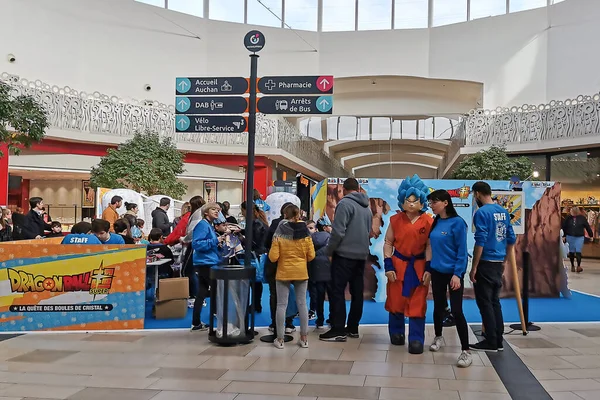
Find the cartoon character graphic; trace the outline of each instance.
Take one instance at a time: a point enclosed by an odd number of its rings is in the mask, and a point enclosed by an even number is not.
[[[422,354],[425,336],[425,316],[427,304],[426,300],[429,288],[427,283],[422,281],[425,271],[425,251],[433,219],[426,213],[428,188],[415,173],[412,178],[408,177],[402,182],[398,190],[398,205],[401,211],[392,217],[386,234],[384,246],[384,266],[388,280],[387,287],[387,297],[385,308],[389,313],[389,330],[390,340],[393,345],[403,346],[405,342],[405,317],[409,317],[409,353],[414,354]]]

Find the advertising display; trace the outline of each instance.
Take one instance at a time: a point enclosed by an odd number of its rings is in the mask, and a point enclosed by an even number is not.
[[[518,237],[516,245],[517,263],[520,267],[523,251],[529,251],[533,261],[530,276],[530,297],[559,297],[561,280],[559,267],[562,263],[559,254],[560,222],[560,184],[552,182],[522,182],[522,186],[517,188],[508,181],[488,181],[492,189],[494,200],[507,209],[511,217],[511,224]],[[359,181],[362,191],[369,196],[373,220],[371,239],[371,251],[365,270],[365,299],[372,299],[378,302],[385,302],[385,274],[383,266],[383,244],[390,217],[399,211],[397,196],[402,179],[361,179]],[[450,193],[454,205],[459,215],[472,227],[473,215],[477,207],[470,188],[476,181],[466,180],[433,180],[423,179],[430,190],[445,189]],[[343,196],[343,178],[329,178],[315,186],[312,196],[313,204],[313,221],[326,214],[333,222],[337,204]],[[509,268],[505,268],[504,283],[501,295],[509,298],[514,295],[511,272]],[[474,240],[473,229],[470,229],[467,238],[467,246],[469,253],[469,263],[466,274],[470,273]],[[465,278],[465,297],[474,298],[473,291],[470,280]]]
[[[144,328],[146,259],[146,248],[138,246],[66,245],[48,243],[28,244],[14,242],[0,247],[0,332],[50,330],[115,330]]]

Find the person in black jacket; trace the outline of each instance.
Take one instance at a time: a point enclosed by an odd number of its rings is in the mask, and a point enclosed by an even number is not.
[[[116,234],[120,235],[122,236],[125,243],[126,244],[136,244],[134,239],[133,238],[130,234],[129,229],[129,223],[125,218],[121,218],[121,219],[116,220],[113,225]]]
[[[270,307],[272,323],[269,327],[269,331],[276,332],[276,314],[277,300],[275,278],[276,274],[277,264],[270,261],[267,256],[265,263],[264,273],[265,279],[268,282],[270,294]],[[265,244],[265,249],[268,253],[272,246],[273,238],[278,226],[284,219],[284,212],[287,207],[294,204],[287,201],[280,209],[280,217],[272,221],[266,235]],[[293,316],[288,316],[285,321],[286,327],[286,333],[292,333],[295,329],[293,322]]]
[[[259,208],[256,204],[253,208],[254,211],[253,215],[252,238],[252,246],[251,250],[256,256],[259,261],[262,255],[268,253],[265,248],[265,244],[269,227],[265,222],[266,216]],[[256,313],[262,313],[262,302],[263,286],[261,281],[256,283],[253,297]],[[246,211],[246,202],[241,203],[241,210],[245,216]],[[245,231],[244,229],[241,234],[244,235]],[[244,239],[242,243],[246,243]]]
[[[152,219],[152,228],[159,228],[163,232],[163,236],[168,236],[171,231],[171,224],[167,215],[167,211],[170,207],[170,199],[166,197],[160,198],[159,206],[151,213]]]
[[[586,230],[590,237],[593,237],[593,232],[589,224],[585,215],[582,215],[581,211],[577,206],[570,209],[570,216],[566,218],[563,222],[562,228],[564,233],[563,242],[569,244],[569,251],[568,255],[571,263],[571,271],[574,272],[580,273],[584,270],[581,266],[582,256],[582,251]],[[577,260],[577,271],[574,266],[575,257]]]
[[[22,239],[41,239],[45,234],[46,229],[50,232],[51,228],[50,224],[46,223],[43,218],[44,206],[43,199],[39,197],[34,197],[29,199],[31,210],[25,215],[22,230]]]
[[[316,255],[315,259],[309,263],[309,282],[311,305],[313,309],[313,297],[314,299],[314,310],[317,316],[316,323],[316,328],[319,329],[323,328],[325,320],[324,313],[324,307],[325,295],[328,290],[328,283],[331,279],[331,262],[327,253],[327,246],[329,241],[331,229],[331,225],[327,219],[321,218],[316,222],[317,232],[312,234],[312,238],[315,249]]]

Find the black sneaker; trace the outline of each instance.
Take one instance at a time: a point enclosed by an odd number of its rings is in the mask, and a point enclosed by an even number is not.
[[[345,342],[347,341],[347,337],[345,332],[337,332],[332,329],[329,331],[319,335],[319,339],[323,341],[338,342]]]
[[[486,338],[480,342],[476,344],[471,344],[469,345],[471,349],[478,351],[492,352],[496,352],[498,351],[498,347],[488,342]]]
[[[498,350],[499,352],[504,351],[503,340],[500,340],[500,342],[498,346]]]
[[[351,338],[359,338],[358,326],[357,328],[351,328],[347,327],[346,330],[346,334]]]
[[[317,318],[316,313],[315,311],[311,310],[308,312],[308,316],[309,320],[315,320]]]
[[[208,325],[201,322],[200,325],[192,325],[191,329],[189,330],[194,331],[204,331],[208,330]]]
[[[290,334],[296,331],[296,327],[292,324],[286,324],[285,329],[285,334]]]

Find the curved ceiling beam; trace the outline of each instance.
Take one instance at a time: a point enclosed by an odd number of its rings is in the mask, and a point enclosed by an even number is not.
[[[425,147],[407,146],[401,146],[397,145],[390,148],[389,146],[379,146],[365,146],[357,148],[349,149],[331,154],[330,155],[336,158],[340,159],[363,153],[373,153],[385,155],[387,158],[391,154],[426,154],[436,158],[443,158],[447,151],[441,151]]]
[[[446,153],[451,141],[445,140],[406,139],[393,139],[391,140],[335,140],[324,143],[324,149],[327,154],[337,153],[341,151],[356,148],[363,148],[367,146],[393,146],[397,145],[414,146],[424,149],[432,149]]]
[[[412,162],[396,161],[388,162],[390,161],[386,162],[380,162],[362,165],[358,167],[352,169],[353,173],[358,170],[373,167],[384,165],[411,165],[420,167],[425,168],[432,169],[436,170],[438,168],[433,166],[425,164],[418,163]]]
[[[342,163],[346,169],[358,168],[363,165],[368,165],[379,162],[410,162],[430,166],[436,169],[440,164],[442,159],[438,158],[411,154],[400,153],[384,155],[373,153],[363,154],[360,156],[342,160]]]

